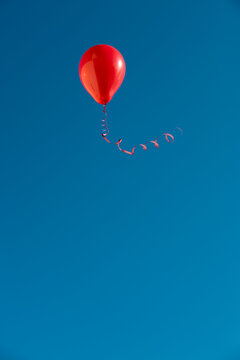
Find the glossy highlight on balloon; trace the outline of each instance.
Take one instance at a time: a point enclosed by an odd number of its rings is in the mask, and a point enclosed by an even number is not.
[[[87,50],[82,57],[79,64],[79,75],[83,85],[88,92],[94,99],[94,100],[100,104],[106,105],[112,98],[121,85],[125,75],[126,67],[124,59],[120,52],[112,46],[106,45],[96,45]]]

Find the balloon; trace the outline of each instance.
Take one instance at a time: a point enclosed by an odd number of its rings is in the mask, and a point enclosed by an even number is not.
[[[126,67],[123,57],[119,51],[113,47],[108,45],[96,45],[87,50],[82,57],[79,64],[79,75],[82,83],[85,88],[94,99],[98,103],[105,105],[110,101],[120,86],[123,80],[125,75]]]
[[[125,75],[126,69],[125,62],[120,52],[112,46],[106,45],[96,45],[87,50],[82,57],[79,64],[79,73],[80,79],[83,85],[88,92],[94,99],[98,103],[103,105],[104,120],[102,118],[102,132],[101,134],[104,140],[108,143],[117,145],[118,149],[125,154],[134,155],[135,153],[135,149],[141,147],[145,152],[148,148],[148,143],[154,143],[155,148],[159,148],[158,139],[161,137],[159,136],[153,140],[149,140],[144,143],[140,143],[134,146],[131,151],[122,148],[122,139],[120,138],[117,142],[113,142],[108,138],[109,132],[107,121],[106,105],[112,98],[121,85]],[[174,136],[167,132],[161,134],[169,144],[174,141]],[[182,133],[182,129],[178,127],[177,129]]]

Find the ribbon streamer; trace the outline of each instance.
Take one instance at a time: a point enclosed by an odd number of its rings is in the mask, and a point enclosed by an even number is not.
[[[114,144],[118,146],[118,148],[120,151],[130,155],[134,155],[135,151],[135,149],[140,145],[145,152],[147,149],[147,143],[153,143],[157,149],[159,147],[158,138],[159,140],[160,136],[153,140],[150,140],[143,144],[135,145],[132,149],[132,151],[128,151],[121,148],[120,145],[122,143],[122,139],[121,138],[115,143]],[[105,104],[103,110],[104,115],[104,119],[102,121],[102,134],[101,134],[105,141],[109,143],[112,143],[107,137],[109,133],[109,130],[107,122],[107,116]],[[163,133],[161,136],[164,136],[166,141],[169,143],[171,143],[175,140],[173,135],[167,132],[168,133]],[[177,128],[180,132],[182,136],[183,132],[181,128],[177,127]]]

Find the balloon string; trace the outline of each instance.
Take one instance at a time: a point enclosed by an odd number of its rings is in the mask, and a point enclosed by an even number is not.
[[[160,137],[159,135],[155,140],[151,140],[147,141],[143,144],[135,145],[132,149],[132,151],[128,151],[121,148],[120,145],[122,143],[122,139],[121,138],[114,144],[117,145],[119,150],[125,153],[130,155],[134,155],[136,147],[140,145],[145,152],[147,149],[147,143],[153,143],[157,149],[159,146],[158,140]],[[109,135],[109,130],[107,122],[107,118],[106,107],[104,104],[103,111],[104,115],[104,119],[102,119],[102,136],[106,142],[107,141],[108,143],[112,143],[107,137],[108,133]],[[164,136],[165,140],[169,143],[173,143],[175,139],[173,135],[167,132],[165,134],[164,132],[161,136]],[[181,132],[181,136],[183,133],[182,129],[179,127],[176,128]]]
[[[104,104],[103,114],[104,112],[104,119],[102,121],[102,135],[105,139],[106,140],[109,142],[111,142],[105,138],[109,133],[109,131],[107,123],[107,117],[106,108]]]

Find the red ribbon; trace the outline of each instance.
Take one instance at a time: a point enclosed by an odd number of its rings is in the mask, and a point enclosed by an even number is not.
[[[158,141],[159,137],[158,137],[154,140],[150,140],[143,144],[135,145],[132,150],[133,151],[128,151],[121,148],[120,145],[122,143],[122,139],[119,139],[115,144],[118,146],[119,150],[125,153],[130,155],[134,155],[135,150],[137,146],[141,146],[145,152],[147,149],[146,143],[153,143],[157,149],[158,147],[159,149],[159,145]],[[105,118],[102,121],[102,136],[108,143],[112,143],[107,137],[107,136],[109,133],[109,131],[107,123],[107,115],[105,107],[105,104],[104,107],[103,113],[105,114]],[[166,141],[169,143],[171,143],[175,140],[173,135],[167,132],[168,133],[164,133],[160,136],[164,136]],[[183,135],[183,132],[181,128],[177,127],[177,128]]]

